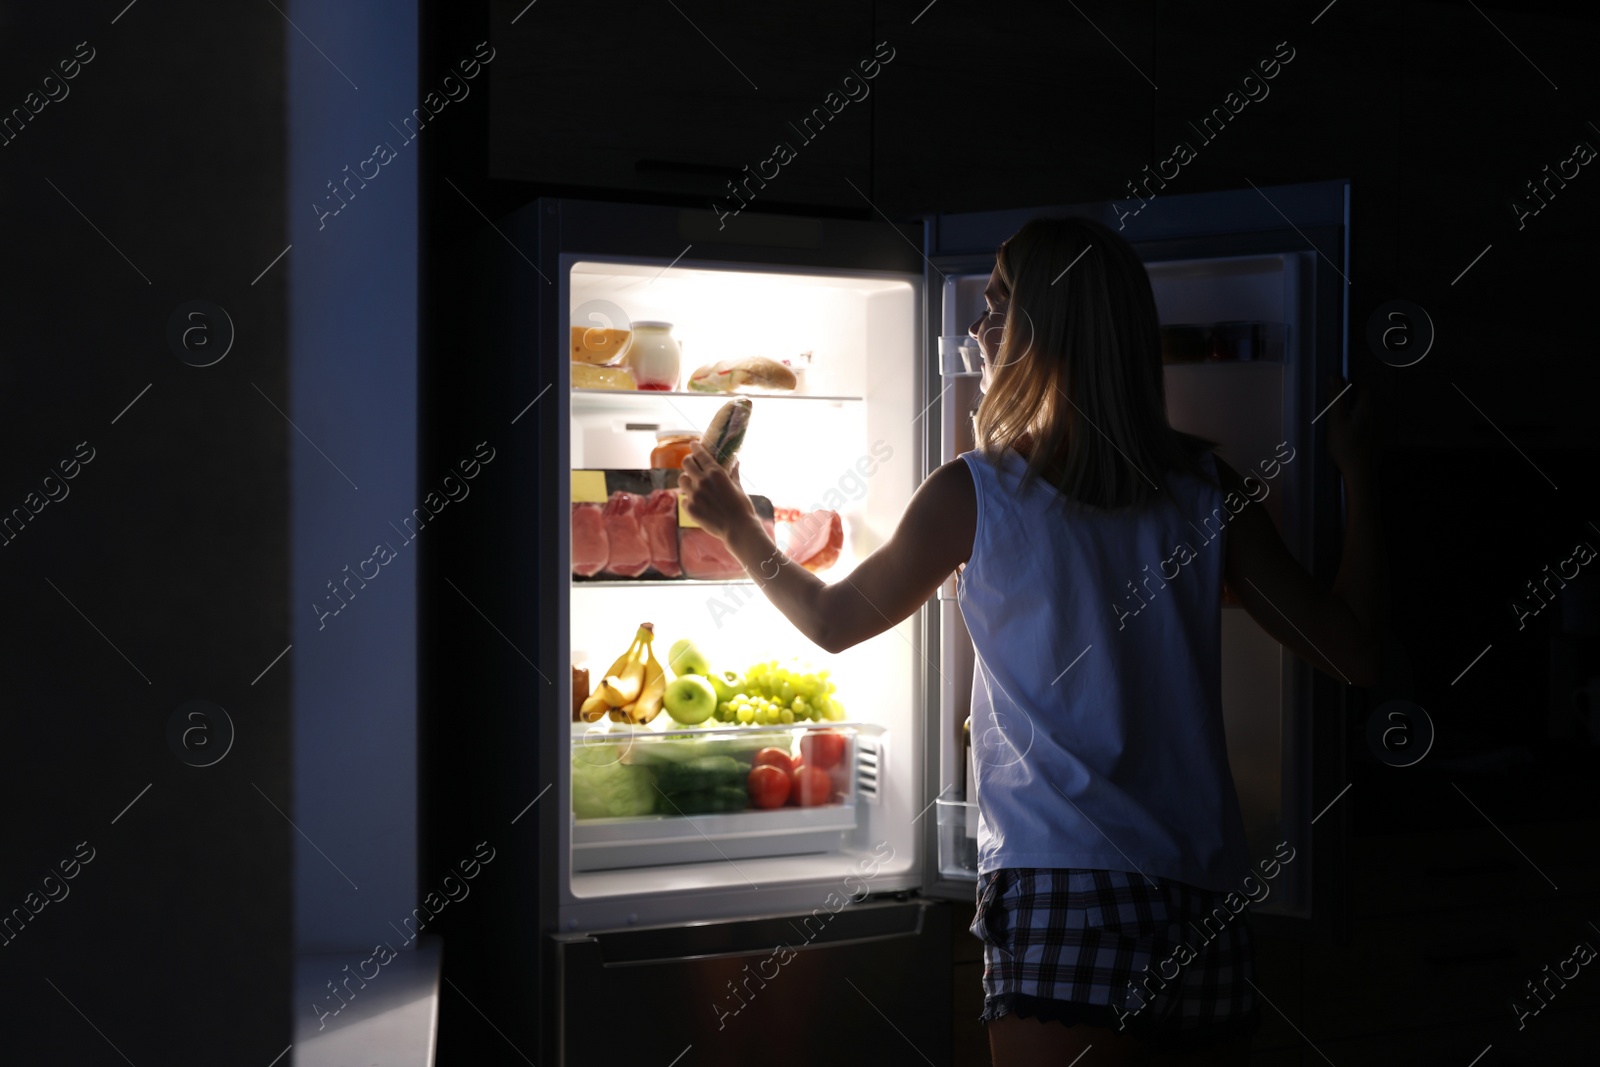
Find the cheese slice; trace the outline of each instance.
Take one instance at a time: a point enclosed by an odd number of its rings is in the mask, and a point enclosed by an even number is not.
[[[605,472],[601,470],[572,470],[571,475],[571,503],[605,503],[608,498],[605,479]]]

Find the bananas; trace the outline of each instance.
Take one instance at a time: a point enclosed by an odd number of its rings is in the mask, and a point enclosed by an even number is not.
[[[615,662],[604,677],[599,691],[609,705],[618,707],[634,703],[641,693],[650,643],[653,639],[653,626],[646,622],[640,626],[627,652]]]
[[[661,711],[666,682],[665,673],[653,652],[653,625],[647,622],[640,625],[628,650],[614,662],[593,694],[580,708],[580,717],[587,722],[594,722],[606,714],[614,721],[642,724],[650,722]]]
[[[584,701],[580,708],[580,718],[585,722],[595,722],[605,714],[609,707],[601,693],[597,690]]]
[[[633,706],[631,717],[634,723],[650,723],[662,709],[666,682],[665,672],[650,647],[645,668],[644,684],[641,694]]]

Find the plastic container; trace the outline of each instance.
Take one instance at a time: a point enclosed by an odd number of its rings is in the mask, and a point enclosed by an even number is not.
[[[651,454],[650,465],[651,469],[681,469],[683,460],[689,454],[692,444],[701,439],[702,434],[698,431],[690,429],[672,429],[658,431],[656,435],[657,443]]]
[[[633,322],[632,340],[625,361],[640,390],[671,391],[677,388],[681,372],[681,347],[673,336],[671,323],[658,321]]]
[[[729,552],[724,542],[697,526],[680,525],[678,531],[679,560],[684,578],[703,580],[743,580],[748,577],[743,565]],[[768,498],[752,494],[750,498],[762,527],[769,538],[775,535],[774,510]],[[770,578],[771,573],[760,576]]]

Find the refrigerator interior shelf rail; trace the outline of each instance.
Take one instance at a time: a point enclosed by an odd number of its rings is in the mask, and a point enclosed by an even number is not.
[[[573,820],[572,870],[590,871],[838,851],[844,833],[859,825],[854,801],[816,807],[688,816],[661,815],[632,818]]]

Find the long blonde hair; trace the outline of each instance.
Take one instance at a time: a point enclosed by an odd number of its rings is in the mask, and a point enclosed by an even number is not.
[[[1162,493],[1165,478],[1175,471],[1210,479],[1200,460],[1213,443],[1173,429],[1167,420],[1157,312],[1147,273],[1131,246],[1107,227],[1086,218],[1034,219],[999,247],[997,275],[1008,305],[988,389],[976,413],[976,444],[997,465],[1004,451],[1027,440],[1028,456],[1022,487],[1041,477],[1077,503],[1108,509],[1144,505]]]

